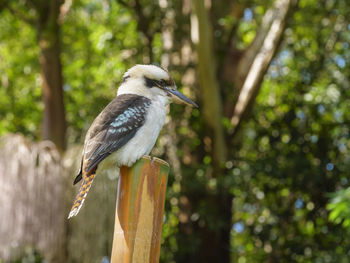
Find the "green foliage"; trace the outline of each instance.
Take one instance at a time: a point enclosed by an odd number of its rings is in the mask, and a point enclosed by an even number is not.
[[[3,11],[0,17],[0,39],[7,41],[0,41],[0,136],[8,132],[20,132],[32,138],[38,138],[40,135],[40,123],[43,107],[41,100],[41,96],[42,92],[40,82],[40,77],[38,56],[39,50],[35,38],[35,33],[32,28],[20,20],[15,18],[7,12]]]
[[[126,69],[132,65],[140,61],[140,54],[136,52],[140,47],[140,37],[137,33],[136,28],[136,23],[131,14],[130,11],[112,2],[110,6],[106,6],[101,2],[82,1],[75,3],[62,28],[63,42],[63,52],[62,56],[64,68],[64,80],[65,98],[67,113],[67,118],[70,128],[69,133],[69,137],[71,141],[75,142],[80,140],[83,133],[80,131],[87,129],[92,121],[96,117],[96,113],[102,110],[111,99],[115,96],[117,87]]]
[[[17,256],[18,257],[10,262],[13,263],[42,263],[46,262],[43,257],[42,257],[38,251],[30,247],[26,247],[21,254]],[[0,261],[1,263],[1,258]]]
[[[330,210],[329,216],[329,220],[334,223],[337,224],[342,224],[343,227],[349,231],[350,231],[350,188],[345,188],[347,189],[340,190],[332,194],[331,197],[332,197],[330,201],[327,205],[328,210]]]
[[[188,258],[197,257],[203,237],[196,234],[204,229],[220,229],[224,221],[214,216],[218,214],[218,195],[222,189],[228,189],[233,196],[233,224],[230,249],[234,262],[349,262],[350,242],[348,238],[350,227],[350,195],[348,173],[350,167],[349,110],[350,87],[349,80],[350,5],[344,0],[300,0],[299,8],[291,17],[278,53],[264,79],[249,121],[245,123],[239,139],[241,147],[230,147],[229,158],[225,165],[226,178],[219,180],[213,174],[211,148],[213,143],[207,132],[200,110],[190,110],[173,104],[171,112],[172,126],[163,133],[176,142],[175,153],[182,172],[178,175],[175,169],[169,179],[161,256],[161,262],[189,262]],[[147,62],[150,52],[157,63],[165,53],[161,29],[170,26],[162,23],[167,10],[159,8],[158,1],[140,1],[147,7],[145,12],[151,20],[152,50],[148,49],[145,34],[141,33],[133,10],[116,1],[74,1],[61,27],[63,72],[69,143],[81,142],[88,127],[97,114],[114,97],[123,73],[133,64]],[[43,108],[38,57],[39,53],[34,29],[4,9],[0,15],[0,135],[10,132],[20,132],[34,139],[40,139],[41,116]],[[217,5],[214,0],[211,15],[214,31],[215,53],[220,71],[231,29],[235,29],[237,46],[241,49],[248,47],[256,34],[263,16],[272,1],[236,1],[243,15],[236,20],[228,7],[229,1]],[[181,1],[168,1],[168,8],[174,12],[169,15],[174,20],[170,31],[174,33],[171,72],[179,86],[190,95],[200,97],[197,90],[193,63],[186,63],[187,50],[194,51],[190,39],[190,15],[184,11]],[[236,95],[231,83],[220,80],[223,98],[230,102]],[[222,121],[225,130],[231,129],[230,118],[227,113]],[[157,150],[160,156],[165,155],[164,143],[160,142]]]
[[[234,211],[233,244],[238,262],[264,262],[268,261],[289,262],[348,262],[348,253],[350,246],[346,233],[338,226],[332,223],[343,222],[346,226],[350,221],[345,219],[348,214],[349,200],[347,196],[348,190],[339,191],[328,205],[328,194],[348,185],[349,155],[349,124],[350,117],[348,109],[349,86],[343,82],[349,77],[344,58],[350,54],[347,43],[350,35],[348,31],[333,31],[342,24],[336,14],[340,13],[345,17],[349,11],[342,1],[334,2],[322,10],[317,8],[314,1],[301,1],[302,8],[293,15],[295,19],[285,33],[285,39],[278,57],[274,60],[264,81],[263,86],[252,115],[252,120],[246,125],[243,146],[239,154],[241,160],[235,162],[231,171],[234,179],[232,191],[235,196],[234,203]],[[332,211],[329,215],[326,207]],[[337,46],[344,47],[338,50]]]

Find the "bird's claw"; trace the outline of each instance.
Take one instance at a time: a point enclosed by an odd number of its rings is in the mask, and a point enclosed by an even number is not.
[[[150,159],[151,163],[152,166],[153,164],[156,159],[157,158],[149,155],[143,155],[144,158]]]

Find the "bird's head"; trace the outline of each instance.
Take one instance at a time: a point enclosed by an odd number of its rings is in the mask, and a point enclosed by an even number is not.
[[[149,98],[154,100],[158,99],[162,100],[166,104],[172,101],[189,105],[196,107],[198,107],[196,103],[191,100],[178,91],[175,83],[169,72],[162,68],[154,65],[135,65],[128,70],[123,76],[123,80],[121,85],[118,90],[118,95],[125,94],[135,94]]]

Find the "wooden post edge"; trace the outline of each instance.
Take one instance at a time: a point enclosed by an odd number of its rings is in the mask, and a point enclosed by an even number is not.
[[[159,259],[163,217],[167,180],[168,179],[169,167],[168,163],[158,158],[152,158],[148,156],[144,156],[131,167],[122,166],[120,170],[120,177],[118,185],[118,189],[114,231],[113,240],[111,263],[158,263]]]

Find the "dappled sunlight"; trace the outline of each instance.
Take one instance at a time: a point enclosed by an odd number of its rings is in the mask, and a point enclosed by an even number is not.
[[[198,105],[197,109],[173,103],[165,108],[165,124],[150,155],[163,159],[170,164],[165,203],[162,219],[162,237],[159,263],[186,263],[335,262],[348,262],[350,253],[350,178],[350,88],[350,5],[344,0],[269,0],[257,1],[172,0],[92,1],[55,0],[43,1],[20,0],[0,2],[0,262],[109,263],[111,255],[119,168],[103,169],[101,165],[84,205],[77,216],[67,220],[72,201],[80,185],[71,185],[79,172],[86,133],[96,117],[116,96],[126,70],[136,64],[154,64],[163,66],[171,75],[179,91]],[[149,247],[149,232],[140,230],[144,235],[137,247]],[[115,121],[113,117],[101,124],[103,129]],[[154,228],[152,222],[142,220],[142,225]],[[105,146],[106,138],[102,135],[98,146]],[[140,141],[149,143],[152,132]],[[139,151],[137,145],[125,155]],[[141,75],[137,85],[142,85],[145,76]],[[114,148],[104,152],[108,155],[116,152]],[[134,254],[141,255],[142,248]],[[111,144],[120,140],[113,138]]]

